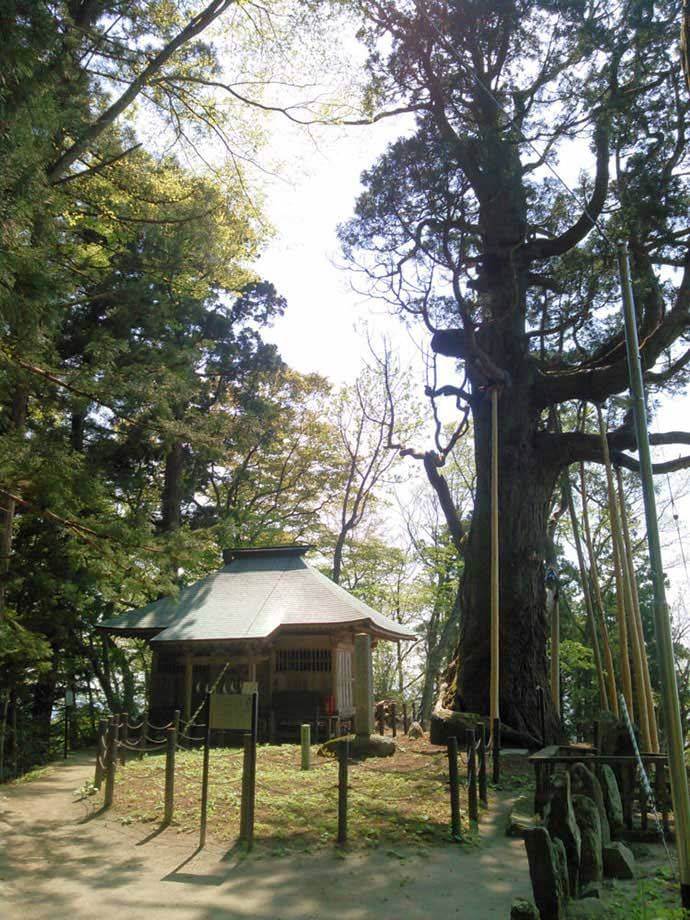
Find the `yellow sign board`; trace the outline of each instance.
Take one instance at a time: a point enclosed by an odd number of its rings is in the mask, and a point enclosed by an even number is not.
[[[210,704],[210,723],[211,729],[224,730],[237,730],[252,731],[252,711],[254,698],[252,694],[224,694],[212,693]]]

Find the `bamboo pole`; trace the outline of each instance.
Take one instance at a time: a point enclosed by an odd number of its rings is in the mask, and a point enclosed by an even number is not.
[[[613,564],[616,587],[616,608],[620,650],[619,651],[621,678],[623,689],[623,694],[632,720],[633,716],[633,697],[632,682],[628,644],[628,636],[620,551],[619,524],[613,482],[613,477],[607,438],[607,433],[601,406],[597,404],[597,413],[602,450],[606,473],[609,514],[612,539]]]
[[[499,524],[498,501],[498,390],[495,386],[491,390],[491,625],[490,634],[491,656],[490,691],[490,715],[492,728],[500,717],[499,690],[500,644],[499,599]]]
[[[642,674],[649,729],[650,752],[659,752],[659,740],[649,668],[649,664],[644,637],[636,576],[625,499],[621,469],[617,467],[616,472],[623,539],[628,580],[630,585],[633,610],[633,620],[641,652],[642,664]]]
[[[597,564],[593,549],[588,509],[588,499],[584,463],[580,463],[579,468],[582,508],[583,529],[589,562],[589,569],[593,594],[592,600],[596,603],[596,607],[603,645],[606,668],[609,700],[612,711],[617,717],[619,716],[618,695],[613,657],[606,624]]]
[[[560,615],[558,595],[556,592],[552,603],[550,620],[551,642],[550,681],[550,690],[554,708],[557,716],[560,718],[561,714],[560,708]]]
[[[644,500],[648,543],[654,595],[655,631],[658,651],[664,712],[664,724],[668,748],[668,757],[678,853],[681,901],[683,908],[690,911],[690,797],[684,757],[684,748],[670,619],[666,599],[663,566],[658,525],[642,372],[637,332],[636,317],[626,243],[620,243],[618,253],[624,312],[627,355]]]
[[[597,676],[598,688],[602,709],[608,711],[610,708],[604,671],[598,638],[598,634],[590,588],[585,565],[581,539],[574,504],[571,485],[569,477],[566,475],[565,481],[566,495],[573,533],[587,617],[592,638],[592,646]]]

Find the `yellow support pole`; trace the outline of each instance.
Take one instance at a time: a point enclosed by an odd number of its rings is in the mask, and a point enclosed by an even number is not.
[[[598,633],[590,587],[588,580],[581,540],[569,476],[566,481],[568,507],[575,545],[586,611],[592,637],[592,646],[597,677],[600,700],[602,709],[606,711],[610,710],[606,681],[598,638]]]
[[[639,600],[639,596],[630,535],[621,470],[617,467],[616,471],[621,521],[628,580],[630,585],[634,624],[641,652],[642,666],[642,674],[649,730],[650,752],[659,752],[659,739],[649,669],[649,665],[644,636]]]
[[[579,464],[579,473],[582,503],[583,530],[588,554],[593,597],[596,607],[604,651],[609,699],[612,711],[618,717],[619,711],[617,687],[613,657],[606,624],[597,564],[593,549],[588,509],[588,499],[584,463]]]
[[[618,519],[611,463],[608,445],[606,427],[601,407],[597,404],[597,413],[601,443],[606,472],[609,514],[612,537],[612,546],[613,564],[616,587],[616,604],[619,641],[620,670],[624,696],[630,717],[634,718],[632,681],[628,645],[628,637],[622,573]]]
[[[499,521],[498,498],[498,390],[494,386],[491,390],[491,584],[491,617],[490,640],[491,655],[490,690],[490,714],[492,730],[496,720],[500,719],[499,689],[500,665],[500,631],[499,608],[500,593],[499,572]]]

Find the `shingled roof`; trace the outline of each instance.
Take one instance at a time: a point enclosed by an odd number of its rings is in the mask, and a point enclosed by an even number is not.
[[[154,643],[211,641],[268,638],[281,628],[339,626],[350,626],[369,631],[382,639],[414,639],[414,634],[396,622],[374,610],[323,575],[302,557],[312,547],[301,545],[275,547],[229,550],[224,551],[224,565],[220,570],[181,590],[177,597],[168,597],[102,622],[98,628],[114,635],[147,637]]]

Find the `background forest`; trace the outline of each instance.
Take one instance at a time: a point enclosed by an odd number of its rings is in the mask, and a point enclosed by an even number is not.
[[[312,543],[322,571],[373,606],[416,630],[418,641],[406,648],[382,647],[376,660],[376,695],[411,702],[427,723],[449,666],[452,676],[463,619],[462,580],[468,531],[477,491],[473,427],[466,411],[458,421],[424,400],[437,395],[436,365],[429,359],[426,387],[385,342],[371,341],[358,378],[345,387],[289,367],[266,337],[271,325],[290,308],[280,290],[254,268],[272,233],[261,201],[260,152],[271,139],[265,109],[297,121],[328,124],[371,119],[378,104],[410,113],[404,72],[391,70],[395,91],[376,75],[382,60],[373,52],[362,90],[356,107],[343,95],[307,102],[296,74],[281,87],[275,75],[295,53],[303,70],[324,68],[342,4],[275,4],[271,10],[219,0],[204,5],[180,0],[67,0],[41,3],[1,0],[4,62],[0,89],[0,779],[15,775],[50,756],[59,742],[65,692],[75,692],[72,744],[90,743],[102,709],[140,711],[146,696],[148,651],[133,640],[114,643],[93,629],[100,620],[177,590],[219,566],[221,547],[300,541]],[[560,578],[563,729],[574,735],[598,710],[597,683],[572,527],[561,479],[551,505],[549,564]],[[404,175],[407,150],[395,146],[367,177],[355,220],[341,232],[348,257],[374,240],[383,248],[401,243],[381,215],[392,204],[381,177],[392,164]],[[616,612],[603,473],[588,467],[585,480],[571,479],[579,516],[583,481],[588,486],[593,550],[601,575],[603,612],[613,637]],[[655,671],[651,603],[636,477],[626,472],[645,632]],[[690,719],[690,660],[680,617],[677,625],[679,682],[686,728]],[[424,114],[407,145],[435,147],[434,170],[446,155]],[[371,4],[362,29],[370,51],[387,28],[384,4],[372,25]],[[545,214],[554,201],[562,224],[568,208],[551,187],[537,206]],[[608,409],[612,429],[624,419],[626,405],[613,402]],[[589,283],[582,265],[573,264],[580,288]],[[436,315],[451,312],[449,301],[436,301]],[[426,176],[442,203],[448,192]],[[228,59],[242,77],[230,81]],[[677,500],[684,486],[673,479]]]

